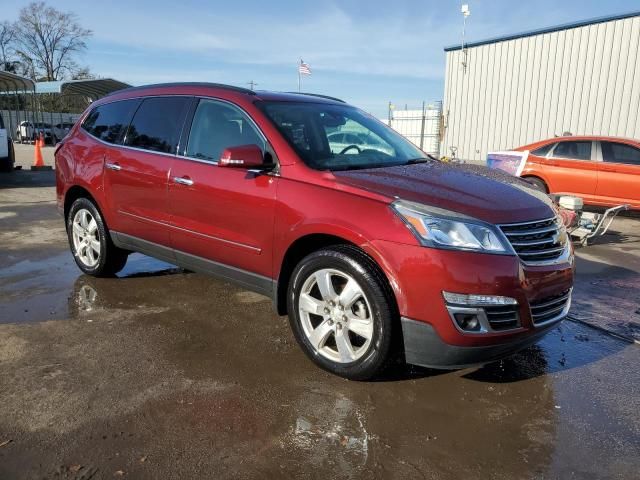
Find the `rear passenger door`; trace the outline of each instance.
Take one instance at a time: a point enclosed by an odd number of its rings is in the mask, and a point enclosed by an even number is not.
[[[549,173],[547,177],[551,193],[569,193],[578,195],[586,199],[591,199],[595,197],[597,182],[597,163],[595,159],[595,150],[592,141],[574,140],[566,140],[558,142],[549,156],[545,171]]]
[[[140,102],[126,131],[121,147],[107,150],[104,161],[105,171],[104,180],[105,192],[116,218],[116,230],[133,238],[128,241],[142,240],[165,246],[169,246],[169,216],[167,184],[170,169],[176,153],[190,98],[182,96],[145,98]]]
[[[171,211],[171,241],[180,264],[199,270],[209,270],[221,276],[227,276],[254,289],[269,293],[272,273],[272,252],[277,176],[238,168],[217,167],[220,156],[225,148],[242,145],[258,145],[266,155],[273,155],[268,142],[248,115],[232,103],[211,99],[199,99],[184,147],[173,164],[169,186],[169,203]]]
[[[640,148],[631,143],[600,141],[602,161],[598,163],[599,175],[596,193],[600,200],[607,205],[630,204],[636,207],[640,207]]]

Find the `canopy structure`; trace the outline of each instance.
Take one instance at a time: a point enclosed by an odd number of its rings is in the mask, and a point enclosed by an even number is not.
[[[33,93],[35,90],[35,83],[31,79],[8,72],[2,71],[0,69],[0,93],[11,94],[16,92],[29,93]]]
[[[62,81],[40,82],[35,83],[35,92],[38,94],[48,94],[77,95],[85,97],[94,101],[115,91],[130,87],[130,85],[120,81],[112,79],[89,79],[85,80],[74,80]]]

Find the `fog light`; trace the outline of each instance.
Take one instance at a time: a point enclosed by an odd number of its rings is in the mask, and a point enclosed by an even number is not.
[[[457,324],[461,330],[466,331],[480,331],[481,325],[477,315],[469,313],[454,313],[454,318]]]
[[[479,306],[511,305],[517,305],[517,301],[513,298],[502,296],[487,295],[465,294],[454,293],[443,291],[443,297],[448,304],[460,305]]]

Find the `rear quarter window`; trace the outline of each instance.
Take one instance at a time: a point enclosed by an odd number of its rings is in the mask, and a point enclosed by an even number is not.
[[[530,152],[532,155],[537,156],[543,157],[547,155],[549,153],[548,152],[557,144],[553,142],[538,148],[537,149]]]
[[[121,142],[132,115],[139,103],[139,100],[126,100],[102,105],[101,105],[92,110],[81,125],[82,129],[97,138],[108,143],[117,144]]]

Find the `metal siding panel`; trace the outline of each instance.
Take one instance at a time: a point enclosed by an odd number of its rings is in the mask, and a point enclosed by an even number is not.
[[[540,114],[540,99],[543,97],[542,86],[540,82],[543,59],[543,36],[539,36],[534,38],[534,54],[533,69],[531,78],[532,94],[529,103],[530,118],[528,122],[528,132],[529,138],[526,143],[530,143],[539,137],[539,131],[537,127],[537,120]]]
[[[609,116],[608,120],[608,124],[605,124],[608,132],[618,132],[620,113],[622,105],[621,101],[623,95],[627,64],[626,60],[622,57],[622,45],[628,45],[628,40],[630,29],[626,26],[624,21],[615,21],[614,50],[612,53],[612,68],[614,83],[613,88],[608,88],[612,95],[607,97],[607,108]]]
[[[570,108],[570,101],[569,97],[572,90],[572,83],[570,82],[571,72],[573,71],[575,79],[575,68],[574,64],[575,58],[573,54],[574,36],[575,30],[569,30],[565,32],[562,51],[560,58],[561,65],[558,97],[557,102],[557,112],[554,120],[555,130],[560,132],[567,131],[571,131],[570,126],[571,121],[570,116],[567,112]]]
[[[496,104],[496,113],[491,123],[493,128],[490,148],[495,149],[500,149],[500,138],[502,131],[502,122],[504,114],[505,86],[508,73],[507,68],[507,63],[508,47],[505,42],[501,42],[499,49],[500,50],[499,73],[499,79],[498,100]]]
[[[635,62],[629,61],[634,58],[637,62],[637,52],[632,51],[635,46],[632,41],[633,35],[633,21],[623,21],[623,31],[621,39],[619,66],[620,70],[624,72],[616,86],[620,86],[620,91],[616,90],[615,98],[617,102],[613,112],[611,123],[611,128],[623,136],[627,134],[626,129],[626,123],[628,119]],[[625,49],[625,54],[621,53]]]
[[[478,49],[478,60],[480,67],[479,72],[477,97],[478,99],[478,105],[475,114],[475,130],[469,135],[473,140],[474,157],[484,158],[485,156],[482,144],[482,130],[486,120],[482,114],[485,109],[486,103],[486,85],[488,82],[488,74],[485,56],[486,58],[487,49],[483,48]],[[480,153],[475,152],[479,149]]]
[[[545,138],[547,131],[545,126],[548,121],[548,115],[550,100],[550,96],[549,92],[551,88],[552,72],[552,58],[555,54],[555,50],[552,47],[551,38],[550,34],[545,34],[542,39],[543,40],[542,49],[542,58],[540,75],[541,89],[542,96],[539,100],[538,120],[536,127],[537,138]]]
[[[522,47],[522,43],[516,40],[508,42],[508,52],[507,73],[505,89],[505,103],[503,113],[503,121],[501,122],[502,132],[501,136],[502,140],[500,149],[517,147],[511,143],[514,122],[520,121],[516,114],[516,106],[517,84],[519,69],[519,55]]]
[[[577,133],[581,133],[580,126],[580,115],[581,107],[584,102],[582,95],[585,85],[589,81],[586,77],[587,55],[589,35],[589,31],[588,27],[584,27],[577,30],[576,36],[577,48],[573,49],[577,51],[576,57],[575,76],[573,79],[573,89],[571,97],[570,120],[570,124],[569,128]]]
[[[497,49],[495,44],[482,47],[487,51],[488,65],[488,72],[490,72],[491,77],[486,86],[487,91],[486,95],[485,104],[484,120],[482,128],[482,148],[485,152],[491,150],[489,137],[491,133],[490,129],[493,120],[492,109],[495,103],[497,86],[496,61]]]
[[[634,57],[629,49],[630,57],[629,61],[634,65],[634,72],[630,86],[631,91],[630,95],[629,112],[625,130],[625,136],[632,137],[638,139],[640,138],[640,81],[636,80],[640,72],[640,18],[637,17],[632,19],[632,26],[633,30],[631,44],[634,53]]]
[[[594,65],[590,87],[589,96],[587,97],[588,105],[585,123],[585,130],[581,133],[589,134],[594,131],[597,103],[598,89],[599,91],[602,63],[600,60],[603,56],[605,31],[600,25],[593,25],[594,35],[594,53],[590,60]]]
[[[614,94],[618,80],[617,72],[619,51],[619,27],[616,22],[608,23],[609,43],[610,47],[605,49],[605,57],[606,65],[605,69],[606,73],[606,82],[600,87],[603,91],[603,100],[600,109],[600,125],[596,133],[607,135],[610,130],[611,119],[614,99]]]
[[[551,34],[551,43],[553,47],[554,54],[551,58],[552,66],[550,70],[551,89],[549,93],[548,114],[547,120],[545,123],[544,138],[549,137],[562,132],[557,132],[558,105],[559,100],[562,74],[562,60],[564,51],[566,32],[563,31],[559,32],[555,32]]]
[[[518,124],[517,128],[514,128],[514,136],[512,140],[513,146],[526,143],[527,130],[527,125],[530,114],[529,107],[529,101],[531,94],[531,90],[530,75],[532,58],[530,52],[532,46],[531,37],[522,40],[521,58],[520,56],[521,65],[519,77],[518,94],[518,105],[521,107],[516,112]]]

